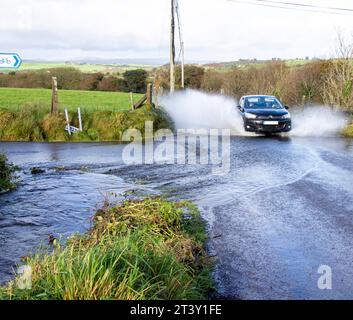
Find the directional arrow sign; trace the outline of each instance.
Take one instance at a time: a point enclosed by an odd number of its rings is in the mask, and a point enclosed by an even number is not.
[[[22,60],[18,54],[14,53],[0,53],[0,68],[12,69],[16,69],[20,67],[22,63]]]

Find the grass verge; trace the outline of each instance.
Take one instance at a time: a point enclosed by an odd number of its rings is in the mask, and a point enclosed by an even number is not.
[[[47,107],[37,103],[25,105],[21,108],[15,111],[7,110],[0,110],[0,141],[35,141],[39,142],[43,141],[54,142],[77,141],[121,141],[123,132],[128,129],[139,129],[143,135],[146,121],[153,121],[155,130],[173,128],[172,122],[166,113],[159,109],[153,109],[145,107],[132,111],[94,111],[85,109],[82,111],[83,127],[83,131],[70,136],[65,130],[66,125],[64,112],[62,110],[56,115],[49,115]],[[71,111],[69,115],[71,125],[78,127],[78,117],[77,112]]]
[[[10,163],[8,161],[5,155],[4,154],[0,154],[0,194],[11,190],[15,188],[17,184],[16,183],[16,179],[15,174],[18,169],[17,167]]]
[[[212,287],[210,264],[204,249],[206,238],[205,226],[196,207],[188,202],[176,203],[158,199],[147,199],[135,201],[128,201],[113,207],[107,205],[95,214],[93,226],[87,234],[72,236],[64,246],[54,242],[54,250],[50,255],[45,251],[28,258],[26,262],[33,270],[31,289],[21,290],[16,287],[16,279],[4,287],[0,287],[0,299],[39,299],[60,300],[105,299],[132,300],[149,299],[206,299]]]

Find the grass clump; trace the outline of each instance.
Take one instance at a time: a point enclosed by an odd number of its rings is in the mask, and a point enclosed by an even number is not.
[[[343,136],[350,138],[353,138],[353,123],[349,125],[344,128],[343,132]]]
[[[92,229],[86,235],[77,235],[69,239],[63,247],[55,242],[52,254],[44,252],[28,258],[26,263],[33,269],[32,288],[27,290],[16,289],[16,281],[11,282],[5,287],[0,287],[0,299],[66,299],[70,300],[83,299],[113,299],[126,300],[155,299],[206,299],[211,288],[210,264],[204,250],[205,234],[205,226],[196,207],[189,203],[176,203],[158,199],[147,199],[135,201],[128,201],[113,207],[106,205],[96,213]]]
[[[17,186],[15,174],[18,169],[16,166],[8,162],[7,158],[4,154],[0,154],[0,194],[9,191],[13,189]]]

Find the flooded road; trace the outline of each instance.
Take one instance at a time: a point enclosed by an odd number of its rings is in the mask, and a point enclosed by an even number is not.
[[[197,203],[209,225],[209,251],[217,260],[215,275],[219,297],[242,299],[353,299],[353,141],[337,138],[328,138],[232,137],[231,142],[231,171],[226,177],[213,175],[210,166],[194,165],[153,165],[125,166],[121,160],[122,146],[111,144],[62,144],[0,143],[0,150],[6,151],[10,160],[20,166],[23,171],[21,175],[22,183],[18,190],[0,197],[0,281],[8,280],[12,273],[11,269],[20,257],[33,251],[41,243],[46,243],[48,235],[65,236],[88,229],[93,211],[102,203],[105,193],[118,193],[118,200],[123,199],[124,192],[134,191],[140,194],[161,194],[172,199],[189,199]],[[317,284],[319,278],[318,269],[320,265],[331,266],[333,274],[333,290],[319,290]],[[30,168],[35,166],[45,168],[45,173],[37,175],[30,174]]]

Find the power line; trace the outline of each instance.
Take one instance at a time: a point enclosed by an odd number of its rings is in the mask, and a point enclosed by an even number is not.
[[[302,8],[297,7],[293,7],[270,4],[269,0],[265,3],[265,0],[252,0],[257,2],[251,2],[239,0],[227,0],[231,2],[238,3],[252,5],[266,7],[282,9],[285,9],[295,11],[302,11],[314,13],[320,13],[334,15],[340,15],[351,16],[353,13],[353,8],[352,10],[352,14],[350,13],[336,12],[332,11],[318,10],[310,10],[305,8],[303,8],[307,6],[303,6]],[[281,4],[281,3],[273,1],[270,2],[273,3],[277,3]],[[299,4],[295,4],[299,6],[301,5]],[[346,10],[350,10],[352,9],[348,9]],[[343,9],[345,8],[340,8]]]
[[[340,11],[346,11],[353,12],[353,9],[351,8],[346,8],[332,7],[320,6],[311,4],[295,3],[286,2],[280,1],[262,0],[253,0],[253,1],[270,3],[275,4],[282,4],[292,6],[305,7],[317,9],[335,10]]]

